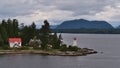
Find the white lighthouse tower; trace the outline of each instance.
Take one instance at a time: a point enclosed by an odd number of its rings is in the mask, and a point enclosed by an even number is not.
[[[77,46],[77,41],[76,36],[73,40],[73,46]]]

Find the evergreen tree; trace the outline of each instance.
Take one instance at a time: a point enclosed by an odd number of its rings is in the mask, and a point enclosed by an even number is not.
[[[0,27],[1,37],[2,39],[5,44],[8,44],[8,37],[7,32],[4,26],[2,26]]]
[[[1,38],[2,42],[6,45],[8,45],[8,38],[13,37],[18,37],[18,28],[19,30],[18,25],[18,20],[17,19],[13,19],[13,21],[10,19],[7,20],[7,21],[4,19],[3,19],[0,25],[0,30]]]
[[[59,49],[60,46],[58,36],[57,38],[57,33],[54,33],[53,37],[52,38],[52,44],[54,49]]]
[[[30,27],[26,26],[22,29],[21,36],[21,37],[23,41],[23,45],[27,44],[32,37],[31,34],[32,34],[31,31]]]
[[[58,38],[58,44],[61,46],[63,43],[62,39],[63,40],[61,33]]]
[[[7,28],[7,24],[6,20],[3,19],[1,25],[0,24],[0,29],[1,37],[2,37],[5,44],[8,44],[8,37]]]
[[[32,34],[33,38],[35,35],[37,38],[38,35],[36,27],[36,24],[33,22],[30,27],[31,29]]]
[[[42,33],[48,35],[51,33],[49,22],[46,20],[44,21],[44,25],[42,25],[41,32]]]
[[[13,19],[13,24],[12,22],[13,28],[14,37],[18,37],[18,20],[17,19]]]
[[[31,28],[35,30],[36,30],[36,25],[34,21],[31,25]]]
[[[0,34],[0,47],[3,47],[4,43],[3,39]]]
[[[50,34],[51,33],[49,24],[47,20],[46,21],[45,19],[44,24],[40,30],[40,38],[42,42],[42,45],[41,45],[43,49],[46,49],[48,44],[49,44],[49,40]]]
[[[9,18],[7,21],[8,26],[7,24],[8,35],[9,37],[13,37],[14,35],[13,27],[12,22],[11,18],[10,20]]]
[[[7,28],[7,23],[5,19],[3,19],[1,25],[2,26],[6,28]]]
[[[37,32],[36,25],[34,22],[29,26],[22,26],[21,32],[21,36],[23,40],[23,45],[27,44],[30,40],[31,39],[33,39],[36,35],[36,37],[40,34]]]

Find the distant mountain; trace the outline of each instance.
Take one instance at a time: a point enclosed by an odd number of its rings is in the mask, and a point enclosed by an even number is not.
[[[119,29],[120,29],[120,25],[114,28]]]
[[[75,20],[65,21],[61,24],[56,27],[56,29],[111,29],[114,27],[112,25],[105,21],[90,21],[83,19],[77,19],[79,20]]]

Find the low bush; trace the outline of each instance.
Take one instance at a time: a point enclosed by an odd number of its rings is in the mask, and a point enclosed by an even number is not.
[[[77,50],[81,49],[76,46],[71,46],[71,44],[68,48],[68,51],[79,51]]]
[[[23,46],[19,48],[16,49],[23,50],[29,50],[31,48],[27,46]]]
[[[62,44],[64,45],[60,46],[60,50],[63,51],[67,51],[67,45],[66,44]]]
[[[34,50],[41,50],[41,48],[39,47],[33,47]]]
[[[5,45],[1,47],[1,49],[6,50],[10,50],[11,48],[7,45]]]

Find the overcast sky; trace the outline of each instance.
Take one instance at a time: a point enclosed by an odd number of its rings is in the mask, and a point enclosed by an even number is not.
[[[120,25],[120,0],[0,0],[0,20],[5,19],[11,18],[15,18],[19,20],[20,23],[31,24],[33,21],[40,25],[42,24],[43,20],[47,19],[50,23],[51,24],[56,25],[54,24],[59,24],[63,21],[67,20],[78,19],[82,18],[90,20],[105,20],[107,21],[114,26],[119,25]]]

